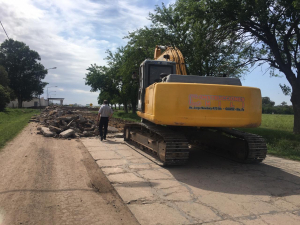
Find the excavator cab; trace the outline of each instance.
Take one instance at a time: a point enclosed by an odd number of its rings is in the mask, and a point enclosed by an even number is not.
[[[138,103],[138,111],[144,112],[145,108],[145,89],[149,86],[156,82],[162,81],[161,80],[161,75],[165,76],[171,74],[176,74],[176,62],[170,61],[145,60],[140,66],[139,77],[139,82]]]

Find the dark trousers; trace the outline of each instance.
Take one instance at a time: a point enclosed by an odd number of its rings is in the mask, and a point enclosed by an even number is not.
[[[99,126],[99,130],[100,136],[106,138],[108,123],[108,117],[101,117],[100,120]],[[103,132],[103,126],[104,128],[104,135]]]

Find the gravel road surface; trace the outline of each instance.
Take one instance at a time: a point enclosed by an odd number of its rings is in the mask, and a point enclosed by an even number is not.
[[[112,187],[109,182],[85,148],[79,140],[63,140],[51,138],[47,138],[36,134],[36,123],[30,123],[23,131],[0,152],[0,225],[29,224],[47,225],[60,224],[131,224],[138,224],[136,220],[126,206]]]

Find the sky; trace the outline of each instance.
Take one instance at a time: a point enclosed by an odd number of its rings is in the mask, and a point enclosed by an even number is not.
[[[91,64],[106,65],[105,57],[107,49],[115,51],[117,47],[126,45],[127,41],[124,37],[130,32],[151,24],[147,18],[150,12],[154,12],[155,6],[159,5],[163,2],[167,5],[175,2],[175,0],[0,0],[0,19],[9,37],[15,40],[23,42],[33,50],[37,51],[41,57],[41,63],[47,68],[51,68],[56,67],[56,69],[49,69],[44,81],[50,83],[46,87],[44,93],[41,97],[47,98],[47,91],[50,98],[65,98],[64,104],[80,104],[84,105],[89,104],[98,105],[97,100],[99,92],[90,92],[90,87],[85,85],[85,79],[86,70]],[[281,77],[270,77],[267,71],[268,67],[266,65],[255,69],[244,76],[241,81],[244,86],[257,87],[261,89],[262,95],[270,97],[277,105],[284,101],[291,105],[290,97],[283,94],[278,83],[289,85],[283,73]],[[7,38],[0,26],[0,44]]]

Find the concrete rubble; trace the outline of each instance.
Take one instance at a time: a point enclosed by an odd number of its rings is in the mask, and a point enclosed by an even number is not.
[[[46,137],[53,137],[55,134],[54,133],[50,131],[50,129],[46,127],[42,127],[41,129],[41,133]]]
[[[29,122],[38,122],[41,126],[37,128],[38,134],[42,134],[46,137],[65,138],[71,138],[90,137],[99,135],[98,127],[95,121],[91,119],[87,118],[80,114],[80,110],[68,109],[57,106],[48,106],[42,111],[40,115],[36,115],[31,118]]]

